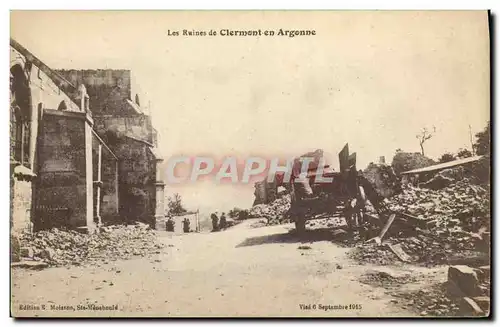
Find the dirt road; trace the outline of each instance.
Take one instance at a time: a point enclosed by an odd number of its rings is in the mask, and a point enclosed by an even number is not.
[[[39,271],[12,269],[12,313],[16,316],[160,316],[326,316],[411,316],[417,313],[403,306],[384,289],[360,281],[367,271],[385,268],[360,265],[349,260],[346,255],[347,249],[334,244],[320,233],[300,238],[293,233],[291,225],[255,228],[250,228],[251,220],[223,232],[179,235],[161,232],[159,237],[169,246],[147,258],[104,262],[99,266],[51,268]],[[445,278],[437,271],[437,278]],[[88,304],[96,304],[90,310]]]

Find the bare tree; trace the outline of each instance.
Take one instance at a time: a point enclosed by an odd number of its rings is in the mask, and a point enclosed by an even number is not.
[[[419,141],[419,143],[421,150],[421,154],[424,155],[425,155],[424,148],[424,143],[428,140],[433,137],[434,133],[436,132],[436,128],[434,126],[432,132],[427,129],[428,128],[423,128],[420,134],[416,135],[416,137]]]

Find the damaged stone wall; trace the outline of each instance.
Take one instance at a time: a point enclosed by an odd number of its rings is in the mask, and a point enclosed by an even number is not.
[[[255,191],[254,189],[254,194],[255,198],[254,201],[253,206],[261,204],[265,204],[267,203],[266,196],[266,188],[265,181],[259,181],[261,182],[256,182],[254,185]]]
[[[39,138],[38,157],[38,175],[36,193],[36,214],[35,229],[69,225],[74,228],[86,226],[92,219],[92,203],[90,202],[90,213],[88,202],[92,200],[92,171],[90,135],[90,126],[85,113],[67,112],[52,110],[46,110],[42,122]]]
[[[53,72],[47,67],[41,67],[43,64],[38,65],[30,53],[18,43],[11,39],[10,56],[10,65],[11,69],[16,66],[21,67],[29,80],[31,110],[30,129],[31,127],[30,140],[30,168],[34,167],[34,162],[36,147],[36,139],[39,121],[41,117],[41,109],[49,108],[50,109],[57,109],[62,102],[68,110],[76,111],[80,111],[79,106],[73,102],[70,98],[52,78]],[[70,89],[69,85],[65,88]]]
[[[38,183],[41,179],[38,171],[39,160],[44,160],[45,156],[40,156],[39,141],[41,130],[41,121],[45,109],[56,109],[60,107],[65,107],[67,111],[80,112],[80,107],[62,90],[63,85],[68,90],[73,87],[66,81],[62,81],[58,75],[16,41],[11,38],[10,43],[10,62],[11,80],[19,77],[11,73],[20,71],[27,82],[28,91],[24,94],[27,98],[21,100],[29,105],[28,132],[29,137],[28,146],[28,158],[27,162],[12,169],[16,170],[23,169],[23,177],[19,178],[14,173],[11,177],[11,219],[14,229],[25,229],[36,220],[36,197],[43,192],[37,190]],[[26,179],[25,176],[30,176],[30,180]],[[44,180],[47,181],[47,176],[43,176]]]
[[[115,222],[119,213],[119,202],[118,179],[118,161],[113,158],[106,149],[103,156],[102,171],[102,178],[103,184],[102,189],[101,210],[102,222],[105,224]]]
[[[154,226],[154,219],[156,203],[156,167],[154,158],[150,150],[148,145],[138,141],[126,139],[116,145],[115,150],[115,154],[121,159],[119,162],[119,183],[120,205],[120,213],[128,222],[136,221],[140,221]]]
[[[31,180],[29,180],[20,176],[13,176],[11,182],[11,195],[12,199],[11,204],[11,230],[16,233],[21,232],[31,231],[31,218],[32,196],[32,185]]]
[[[101,223],[106,225],[114,223],[118,220],[119,209],[118,178],[118,162],[115,156],[102,141],[102,140],[93,133],[92,146],[93,170],[94,192],[94,216],[99,216]],[[99,201],[99,205],[97,208],[97,201]],[[99,165],[99,159],[101,160]]]
[[[125,114],[124,107],[126,103],[126,99],[131,99],[132,95],[131,84],[131,72],[128,70],[106,70],[99,69],[95,70],[57,70],[57,72],[74,85],[78,86],[82,84],[86,86],[88,94],[90,98],[90,107],[94,115],[121,115]]]
[[[156,189],[163,190],[161,181],[156,178],[156,169],[157,159],[150,149],[157,145],[157,135],[152,125],[151,117],[145,115],[140,106],[139,97],[134,93],[131,70],[99,70],[58,70],[59,74],[76,86],[84,85],[90,98],[90,106],[94,122],[93,127],[97,134],[116,156],[118,160],[118,179],[119,219],[123,222],[141,221],[154,226],[155,208],[162,208],[161,203],[156,203],[157,194],[163,194]],[[102,202],[102,213],[107,212],[111,213],[114,205],[112,197],[103,195]],[[107,186],[103,185],[103,191]]]
[[[254,183],[255,190],[254,193],[255,199],[253,205],[268,204],[276,200],[278,196],[277,191],[277,186],[276,182],[269,182],[266,180]]]
[[[392,196],[401,191],[401,183],[397,177],[392,167],[388,165],[380,163],[378,164],[370,163],[364,171],[362,175],[368,180],[380,196],[387,198]]]
[[[150,117],[143,115],[121,117],[107,116],[96,116],[94,127],[96,131],[119,159],[118,168],[118,175],[120,206],[120,216],[127,222],[140,221],[154,226],[154,221],[157,193],[156,187],[157,175],[156,159],[150,148],[154,147],[156,139]]]
[[[102,137],[111,148],[113,147],[115,142],[126,136],[131,137],[148,142],[155,146],[156,138],[150,117],[145,115],[138,115],[131,117],[98,116],[96,116],[95,121],[94,128],[98,134]]]

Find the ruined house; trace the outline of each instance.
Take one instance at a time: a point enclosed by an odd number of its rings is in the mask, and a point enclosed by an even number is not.
[[[253,206],[261,204],[268,204],[276,200],[278,195],[278,186],[276,181],[270,182],[266,179],[261,181],[254,183],[254,188],[255,188],[254,192],[255,200],[254,198]]]
[[[138,96],[131,92],[130,71],[121,70],[73,71],[56,71],[50,68],[16,41],[11,38],[10,81],[11,100],[10,133],[11,200],[11,225],[13,232],[54,227],[67,227],[84,231],[91,230],[102,224],[121,222],[143,221],[154,226],[155,217],[163,217],[163,182],[158,168],[162,159],[158,154],[156,132],[151,123],[151,117],[145,113],[140,105]]]

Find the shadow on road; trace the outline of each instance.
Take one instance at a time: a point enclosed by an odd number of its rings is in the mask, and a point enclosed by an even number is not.
[[[266,235],[254,237],[250,237],[246,239],[235,247],[243,247],[267,244],[278,243],[308,243],[322,241],[333,241],[335,237],[333,232],[335,232],[330,228],[321,228],[323,229],[307,230],[301,234],[297,233],[295,229],[291,230],[286,233],[282,233]]]

